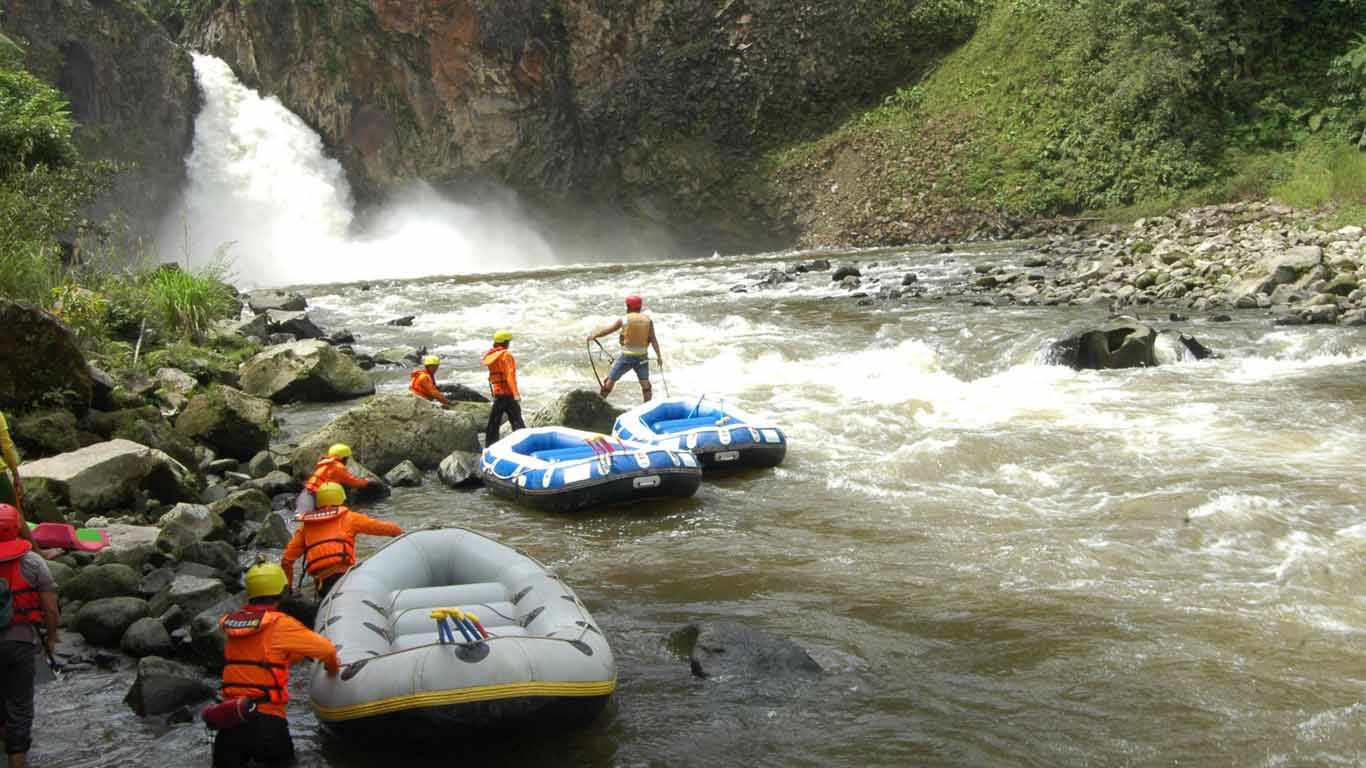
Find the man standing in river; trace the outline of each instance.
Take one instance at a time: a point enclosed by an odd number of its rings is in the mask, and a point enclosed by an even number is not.
[[[589,342],[618,330],[621,350],[600,390],[600,396],[606,399],[613,390],[616,381],[630,371],[635,371],[641,388],[643,400],[648,403],[652,398],[652,386],[649,380],[649,348],[653,349],[662,369],[662,358],[652,319],[643,312],[643,299],[636,294],[625,298],[627,314],[610,325],[598,329],[587,338]]]

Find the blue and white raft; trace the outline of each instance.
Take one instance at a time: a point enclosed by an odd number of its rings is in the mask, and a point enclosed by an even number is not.
[[[539,509],[568,513],[592,506],[627,503],[651,498],[691,496],[701,483],[701,469],[698,461],[690,451],[615,439],[599,434],[563,427],[547,427],[519,430],[487,448],[481,456],[481,474],[486,485],[496,494]]]
[[[755,468],[772,467],[781,463],[786,454],[787,442],[784,432],[776,426],[764,423],[731,406],[702,398],[672,398],[647,402],[624,413],[615,422],[613,433],[621,439],[691,451],[705,468]]]

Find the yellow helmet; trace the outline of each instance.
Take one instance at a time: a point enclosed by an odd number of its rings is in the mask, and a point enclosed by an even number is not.
[[[428,355],[423,358],[422,363],[425,366],[436,366],[440,364],[440,358],[435,355]]]
[[[288,580],[282,567],[276,563],[260,562],[248,569],[245,576],[245,587],[249,598],[254,598],[280,595],[288,585]]]
[[[329,482],[321,485],[315,493],[315,499],[318,507],[329,507],[341,505],[345,502],[346,498],[345,491],[339,483]]]
[[[501,343],[510,342],[513,338],[513,334],[511,330],[505,329],[500,329],[495,332],[493,336],[493,343]]]
[[[352,449],[346,444],[339,443],[333,445],[328,449],[327,454],[334,457],[346,459],[352,457]]]

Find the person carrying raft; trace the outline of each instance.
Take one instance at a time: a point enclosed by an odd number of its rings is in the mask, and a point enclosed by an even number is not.
[[[642,311],[644,301],[637,294],[625,298],[627,314],[610,325],[597,329],[588,338],[589,342],[613,332],[620,332],[619,339],[622,348],[600,390],[600,396],[605,399],[611,394],[617,380],[634,369],[640,385],[643,399],[646,403],[652,399],[652,386],[649,380],[649,349],[652,347],[662,369],[663,362],[652,319]]]
[[[345,506],[345,492],[339,483],[329,482],[323,484],[316,493],[317,509],[299,514],[295,518],[302,523],[294,533],[283,554],[281,565],[289,583],[293,583],[293,565],[302,557],[306,572],[313,578],[319,599],[323,598],[356,561],[355,552],[356,537],[361,534],[395,537],[403,535],[403,529],[395,524],[377,520],[351,510]]]
[[[494,398],[485,433],[485,448],[497,442],[502,421],[505,414],[514,431],[525,428],[520,405],[521,397],[516,378],[516,362],[509,348],[513,335],[510,330],[498,330],[493,336],[493,346],[483,355],[482,362],[488,368],[489,386]]]
[[[434,355],[426,355],[422,361],[423,367],[412,371],[409,390],[417,396],[426,400],[439,403],[444,406],[451,403],[437,386],[435,382],[435,376],[440,364],[440,358]]]
[[[349,471],[347,464],[352,455],[352,450],[347,444],[337,443],[329,448],[327,454],[320,458],[296,501],[296,513],[304,513],[314,510],[317,506],[315,495],[321,486],[326,483],[337,483],[353,489],[360,489],[370,487],[374,484],[371,480],[359,477]]]
[[[244,581],[249,603],[219,620],[225,635],[222,693],[223,702],[205,710],[202,719],[216,731],[212,751],[213,768],[240,768],[255,762],[270,765],[289,763],[295,756],[286,716],[291,664],[308,658],[321,660],[329,676],[340,670],[335,644],[278,609],[279,601],[291,582],[279,564],[259,562],[247,571]]]

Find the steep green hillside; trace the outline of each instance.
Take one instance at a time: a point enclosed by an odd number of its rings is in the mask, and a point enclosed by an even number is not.
[[[1366,121],[1362,98],[1366,72],[1366,2],[1347,0],[1315,2],[1184,0],[999,0],[981,16],[975,36],[924,78],[889,93],[881,106],[857,115],[827,136],[769,153],[760,172],[777,192],[779,212],[796,222],[809,242],[871,242],[1011,231],[1024,219],[1271,193],[1298,204],[1366,202],[1366,155],[1355,148]]]

